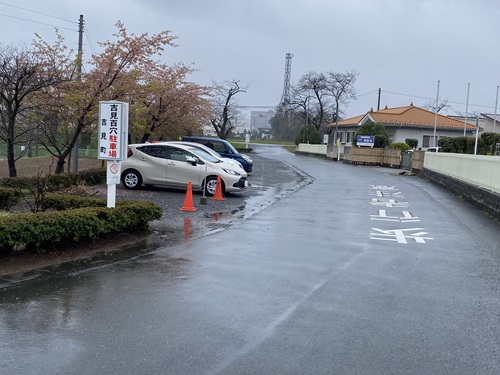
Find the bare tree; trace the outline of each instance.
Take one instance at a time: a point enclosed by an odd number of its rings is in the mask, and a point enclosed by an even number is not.
[[[423,108],[433,112],[436,112],[436,108],[437,109],[437,113],[445,109],[451,108],[451,105],[448,104],[449,100],[447,98],[440,101],[438,99],[437,108],[436,106],[436,101],[434,100],[429,101],[428,103],[423,106]]]
[[[214,82],[214,91],[213,114],[211,121],[211,124],[220,139],[226,139],[231,132],[236,127],[237,119],[239,118],[240,114],[237,108],[237,104],[235,96],[240,93],[245,93],[249,86],[241,87],[238,80],[233,80],[231,81],[226,81],[221,84]]]
[[[348,71],[344,73],[327,72],[327,81],[326,90],[333,99],[334,101],[334,113],[333,115],[335,123],[334,136],[331,140],[331,144],[336,140],[337,136],[339,116],[341,104],[346,107],[351,99],[356,99],[356,95],[354,85],[357,79],[358,73],[352,71]]]
[[[306,103],[309,99],[308,109],[304,106],[305,111],[308,116],[311,123],[319,130],[320,128],[326,120],[325,109],[328,105],[329,99],[327,89],[328,80],[326,75],[322,73],[310,72],[301,77],[301,78],[294,88],[295,93],[293,101],[297,103]]]

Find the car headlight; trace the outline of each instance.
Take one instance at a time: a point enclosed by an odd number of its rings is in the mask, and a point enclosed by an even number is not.
[[[249,157],[245,155],[242,155],[242,158],[249,163],[253,163],[252,159]]]
[[[240,174],[240,173],[233,170],[223,168],[223,171],[231,175],[234,175],[239,176]]]

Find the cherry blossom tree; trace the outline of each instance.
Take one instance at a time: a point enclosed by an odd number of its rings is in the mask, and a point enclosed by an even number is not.
[[[73,149],[80,135],[85,130],[95,125],[99,101],[126,100],[142,78],[143,72],[154,71],[159,63],[157,59],[167,46],[174,47],[175,38],[167,30],[151,36],[146,33],[140,35],[128,34],[122,22],[117,22],[117,33],[113,35],[116,40],[98,43],[103,50],[100,54],[94,54],[86,64],[86,72],[82,74],[81,79],[63,83],[57,87],[63,94],[58,95],[63,101],[58,104],[66,113],[63,117],[68,119],[72,118],[72,122],[63,124],[61,129],[66,129],[71,123],[71,130],[62,147],[57,147],[53,154],[57,159],[55,173],[63,172],[67,157]],[[60,138],[50,140],[50,143],[60,142]]]
[[[135,90],[131,99],[129,135],[132,141],[143,143],[151,138],[164,140],[177,139],[183,134],[192,134],[198,132],[203,124],[209,120],[211,106],[210,97],[211,88],[201,86],[187,81],[187,77],[192,71],[192,67],[181,65],[170,66],[162,65],[155,70],[146,72]]]
[[[15,156],[14,146],[21,143],[26,145],[25,150],[27,150],[33,134],[33,127],[26,124],[25,120],[33,110],[37,109],[36,95],[42,91],[57,84],[71,80],[75,71],[75,65],[73,60],[65,58],[66,48],[63,44],[62,38],[58,38],[54,45],[49,45],[45,43],[38,46],[41,48],[29,49],[25,47],[5,46],[0,46],[0,139],[6,142],[9,171],[9,177],[17,177],[15,162],[22,154]]]

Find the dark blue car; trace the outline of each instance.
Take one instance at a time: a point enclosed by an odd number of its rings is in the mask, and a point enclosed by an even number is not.
[[[207,137],[187,136],[183,136],[181,141],[188,142],[194,142],[202,144],[209,147],[218,152],[221,156],[234,159],[241,163],[244,169],[248,173],[252,172],[253,167],[253,160],[249,156],[240,154],[238,152],[228,141],[222,139],[216,138]]]

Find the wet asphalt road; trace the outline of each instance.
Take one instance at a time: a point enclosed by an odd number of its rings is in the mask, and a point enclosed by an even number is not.
[[[192,217],[180,216],[184,237],[167,246],[142,251],[139,255],[114,262],[99,260],[90,266],[48,271],[46,276],[5,286],[0,293],[0,374],[411,374],[500,374],[500,233],[498,224],[465,202],[420,177],[398,175],[398,169],[359,167],[289,154],[279,147],[256,147],[259,156],[282,160],[303,171],[300,178],[292,169],[290,181],[275,190],[281,199],[250,192],[247,201],[230,211],[224,226],[190,237],[191,228],[208,228],[219,223],[212,206]],[[256,167],[255,180],[266,173]],[[168,227],[166,221],[158,230]]]

